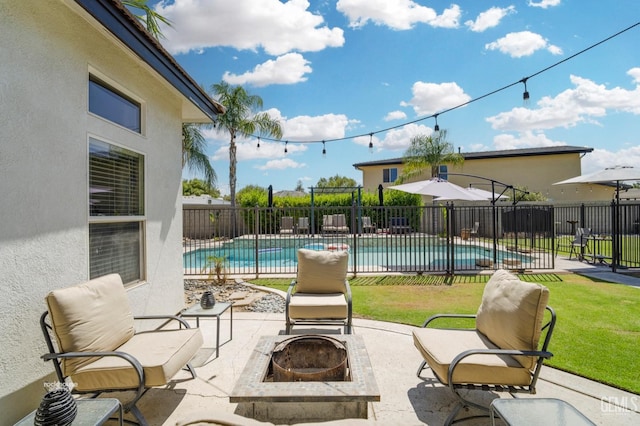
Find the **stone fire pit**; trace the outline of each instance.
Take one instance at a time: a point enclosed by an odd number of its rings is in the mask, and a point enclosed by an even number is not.
[[[289,422],[333,420],[348,418],[368,418],[368,402],[380,401],[380,396],[366,348],[361,337],[356,335],[325,336],[321,335],[307,336],[265,336],[261,337],[229,397],[230,403],[238,403],[237,414],[263,421],[291,423]],[[315,366],[304,364],[297,372],[310,373],[314,376],[321,370],[329,370],[329,377],[319,381],[299,381],[300,377],[292,381],[274,381],[273,352],[277,355],[283,350],[283,342],[290,341],[302,346],[304,351],[311,350],[316,353],[326,350],[317,345],[323,343],[317,341],[323,338],[328,340],[327,349],[333,346],[346,348],[346,371],[337,379],[332,364],[341,364],[339,355],[318,356],[332,365]],[[282,359],[288,358],[289,354],[276,359],[276,364],[282,364]],[[283,370],[296,370],[296,366],[286,365]],[[304,342],[304,337],[313,340]],[[303,356],[302,358],[309,359],[315,357]]]

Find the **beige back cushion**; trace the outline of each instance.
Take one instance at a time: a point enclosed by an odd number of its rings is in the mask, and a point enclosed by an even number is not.
[[[348,252],[344,251],[338,251],[334,252],[326,251],[319,251],[304,249],[298,249],[298,255],[297,292],[310,293],[344,293],[348,262]]]
[[[539,284],[523,282],[506,270],[497,270],[485,287],[481,304],[477,313],[476,328],[497,346],[503,349],[537,350],[541,333],[542,323],[549,296],[549,292],[547,288]],[[516,357],[523,367],[531,369],[535,366],[536,358],[532,357]]]
[[[66,352],[77,351],[81,352],[94,351],[112,351],[128,341],[134,334],[134,323],[127,295],[119,274],[110,274],[76,286],[55,290],[46,295],[46,301],[50,315],[52,326],[61,351]],[[73,358],[63,360],[63,367],[66,375],[72,374],[79,367],[94,360],[89,358]]]

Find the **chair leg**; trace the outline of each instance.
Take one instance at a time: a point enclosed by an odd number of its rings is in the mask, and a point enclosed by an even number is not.
[[[132,405],[127,411],[128,411],[133,414],[136,419],[138,422],[137,424],[141,426],[148,426],[148,423],[147,423],[145,418],[136,405]]]
[[[194,368],[191,364],[192,363],[187,363],[186,366],[187,370],[191,373],[193,379],[197,378],[197,376],[196,372]]]
[[[418,376],[416,377],[421,377],[420,375],[423,370],[425,369],[427,364],[426,361],[422,361],[422,362],[419,367],[416,374]]]

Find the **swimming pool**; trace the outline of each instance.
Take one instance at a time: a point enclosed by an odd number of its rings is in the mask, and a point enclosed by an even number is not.
[[[297,267],[297,251],[300,247],[315,250],[345,251],[349,252],[349,266],[351,271],[368,272],[401,271],[446,271],[449,255],[446,245],[400,247],[378,246],[361,246],[353,248],[346,242],[320,242],[302,243],[298,246],[278,247],[259,247],[230,243],[214,249],[197,249],[184,254],[183,265],[186,273],[201,273],[209,256],[226,258],[228,273],[235,274],[258,272],[287,273],[295,272]],[[478,245],[465,244],[454,246],[453,257],[455,270],[473,270],[492,265],[494,257],[492,249]],[[524,266],[531,261],[531,256],[498,250],[496,258],[498,263],[505,261]]]

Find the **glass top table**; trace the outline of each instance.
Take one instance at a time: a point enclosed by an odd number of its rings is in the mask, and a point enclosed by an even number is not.
[[[216,345],[215,349],[216,359],[219,355],[220,339],[220,316],[229,309],[230,315],[230,337],[228,341],[232,341],[233,331],[233,314],[232,303],[228,302],[216,302],[213,307],[209,309],[205,309],[198,305],[191,306],[181,312],[180,316],[184,318],[196,318],[196,327],[200,327],[200,318],[216,318]]]
[[[495,426],[495,420],[496,414],[500,418],[508,425],[544,426],[553,425],[578,426],[584,425],[587,426],[595,424],[574,407],[570,404],[562,400],[553,398],[516,398],[512,399],[496,399],[491,402],[491,424]]]
[[[72,424],[83,425],[102,425],[114,414],[118,412],[119,420],[119,425],[123,426],[123,409],[119,400],[114,398],[97,398],[93,399],[76,399],[77,407],[77,414]],[[19,421],[15,426],[33,426],[37,409]]]

